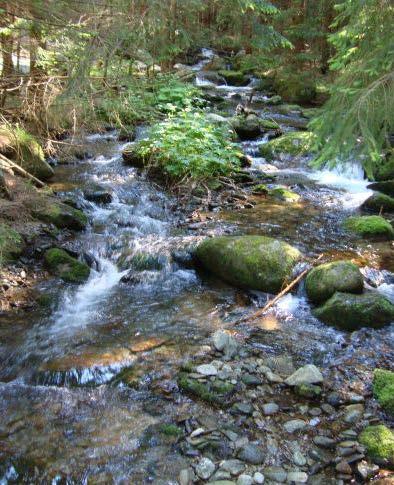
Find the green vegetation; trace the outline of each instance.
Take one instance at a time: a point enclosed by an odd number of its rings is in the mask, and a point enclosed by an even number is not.
[[[260,154],[269,161],[276,158],[281,154],[286,154],[294,156],[298,156],[305,155],[313,151],[312,149],[314,141],[314,137],[313,133],[306,131],[307,132],[302,131],[298,132],[289,132],[260,146]]]
[[[226,401],[223,397],[230,393],[234,387],[233,385],[214,381],[214,383],[204,383],[190,377],[185,373],[180,373],[178,380],[178,384],[180,389],[211,404],[215,404],[219,406],[226,406]]]
[[[276,187],[276,188],[269,190],[269,196],[270,196],[276,199],[287,202],[296,202],[300,200],[300,195],[284,187]]]
[[[375,369],[374,373],[373,386],[373,390],[374,396],[379,402],[383,409],[390,414],[394,416],[394,372],[388,370],[380,369]]]
[[[20,234],[5,224],[0,223],[0,267],[6,262],[20,256],[23,250],[24,244],[23,240]]]
[[[48,199],[42,202],[42,204],[32,209],[32,213],[36,218],[48,223],[50,223],[61,229],[84,230],[88,222],[86,215],[81,211],[63,203],[60,203],[54,200]]]
[[[159,432],[167,436],[172,437],[178,437],[183,435],[183,433],[182,429],[174,424],[160,424],[158,428]]]
[[[379,463],[390,467],[394,467],[394,433],[390,429],[383,425],[378,425],[376,426],[369,426],[363,430],[359,436],[360,443],[366,447],[368,455]]]
[[[78,260],[72,257],[65,251],[61,249],[54,248],[47,251],[44,256],[45,262],[50,271],[57,275],[65,281],[73,283],[82,283],[88,279],[90,272],[90,268],[84,263],[79,262]]]
[[[390,222],[383,218],[382,216],[369,216],[351,217],[345,220],[344,224],[347,229],[366,238],[379,238],[394,239],[394,230]]]

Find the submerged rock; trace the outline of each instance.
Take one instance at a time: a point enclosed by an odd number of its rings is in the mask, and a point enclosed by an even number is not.
[[[369,426],[363,430],[359,436],[360,443],[366,447],[368,456],[377,463],[394,469],[394,432],[382,424],[376,426]]]
[[[362,204],[361,208],[370,211],[379,213],[383,210],[384,211],[390,212],[394,211],[394,198],[379,192],[376,192],[371,196]]]
[[[374,372],[373,386],[373,390],[374,396],[379,402],[383,409],[388,413],[394,416],[394,372],[389,370],[381,369],[376,369]]]
[[[336,261],[330,263],[322,264],[311,270],[306,279],[305,286],[308,297],[313,303],[320,303],[325,301],[331,297],[335,292],[361,293],[363,289],[363,277],[358,267],[353,263],[349,261]]]
[[[394,230],[390,222],[382,217],[377,215],[368,216],[352,217],[345,220],[344,225],[349,230],[366,238],[382,238],[390,240],[394,238]]]
[[[322,306],[314,310],[314,314],[317,318],[330,325],[336,326],[341,329],[352,331],[365,327],[380,328],[394,321],[394,305],[382,295],[372,292],[359,295],[354,295],[345,293],[337,292]]]
[[[54,248],[47,251],[44,256],[45,262],[49,270],[54,274],[58,276],[67,282],[76,283],[82,283],[88,279],[90,274],[90,269],[88,265],[79,261],[71,256],[65,251],[61,249]]]
[[[237,237],[226,236],[207,239],[197,247],[196,256],[205,268],[236,287],[255,289],[271,293],[279,292],[284,283],[291,278],[293,268],[301,257],[301,253],[295,248],[284,242],[264,236],[241,236]]]

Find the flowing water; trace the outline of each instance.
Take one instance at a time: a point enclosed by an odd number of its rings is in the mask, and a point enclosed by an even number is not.
[[[171,395],[178,366],[188,357],[204,352],[204,346],[211,334],[266,301],[269,296],[258,292],[244,293],[192,268],[182,257],[206,234],[265,234],[289,241],[311,257],[322,253],[352,258],[360,262],[372,285],[394,301],[394,261],[391,244],[384,242],[372,245],[347,235],[340,226],[343,219],[356,211],[370,193],[362,171],[356,163],[345,169],[314,171],[308,168],[308,159],[281,158],[270,164],[258,156],[258,145],[267,141],[267,137],[240,145],[253,159],[251,173],[268,172],[276,177],[275,183],[289,186],[301,195],[300,202],[289,204],[256,198],[254,208],[214,212],[202,231],[196,231],[185,225],[176,201],[143,175],[122,163],[120,145],[115,132],[89,135],[83,142],[91,156],[85,161],[58,167],[54,186],[64,197],[71,198],[85,210],[90,220],[89,230],[67,243],[69,248],[84,253],[93,263],[90,279],[83,285],[72,287],[54,280],[43,283],[38,290],[51,299],[50,307],[0,320],[0,483],[85,483],[172,483],[187,461],[173,444],[157,433],[158,425],[195,413],[205,413],[204,408],[179,394]],[[297,363],[313,362],[324,367],[352,358],[373,368],[378,355],[392,348],[393,329],[356,332],[351,336],[325,326],[314,319],[302,287],[297,292],[282,298],[260,326],[267,331],[265,341],[257,343],[273,355],[278,351],[290,353]],[[232,111],[240,96],[248,96],[252,89],[208,84],[198,72],[196,83],[234,100]],[[112,202],[106,205],[86,201],[82,192],[98,186],[112,194]],[[212,57],[212,51],[204,51],[202,60],[194,69],[199,72]],[[243,326],[238,330],[246,336],[250,330]]]

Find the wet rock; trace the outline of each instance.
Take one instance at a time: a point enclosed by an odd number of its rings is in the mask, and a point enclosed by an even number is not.
[[[359,437],[360,443],[366,447],[367,453],[368,455],[375,463],[394,468],[394,432],[384,425],[379,425],[375,426],[369,426],[363,430]]]
[[[76,283],[82,283],[88,279],[90,274],[90,269],[88,265],[79,261],[71,256],[65,251],[61,249],[54,248],[47,251],[44,255],[45,264],[52,273],[58,276],[67,282]]]
[[[228,472],[232,475],[238,475],[243,472],[245,468],[245,464],[243,461],[236,459],[229,459],[231,460],[226,460],[220,463],[220,468]]]
[[[233,409],[236,414],[240,414],[251,415],[253,412],[253,407],[251,404],[247,403],[236,403],[235,405],[234,403]]]
[[[323,382],[323,377],[320,371],[317,367],[312,364],[308,364],[300,368],[293,374],[285,380],[285,383],[290,386],[297,386],[305,384],[307,385],[311,384],[315,384]]]
[[[188,269],[193,269],[195,265],[194,259],[192,253],[189,251],[175,251],[172,253],[172,257],[175,262],[182,267]]]
[[[217,375],[218,371],[216,367],[214,365],[210,364],[203,364],[196,367],[196,372],[197,372],[202,375],[207,376],[213,376]]]
[[[260,145],[259,149],[260,151],[260,155],[269,161],[279,157],[282,154],[286,154],[294,156],[298,156],[305,155],[312,150],[313,140],[314,142],[314,136],[311,132],[305,131],[293,131],[287,133],[264,144]]]
[[[390,240],[394,238],[394,230],[390,222],[381,216],[375,215],[369,216],[351,217],[345,220],[344,225],[348,230],[365,238],[372,239],[386,239]],[[338,290],[342,292],[346,290]]]
[[[143,168],[145,164],[145,161],[143,156],[139,153],[137,149],[137,145],[133,143],[131,143],[125,146],[122,153],[122,156],[125,164],[138,168]]]
[[[371,196],[362,204],[361,208],[367,211],[375,212],[380,214],[382,210],[385,212],[394,212],[394,198],[379,192],[376,192]]]
[[[263,474],[259,472],[255,472],[253,476],[254,483],[257,484],[263,484],[265,479],[264,475]]]
[[[247,140],[254,139],[261,135],[263,131],[263,127],[260,118],[253,114],[246,116],[242,115],[236,116],[231,120],[231,124],[234,130],[237,134],[241,140]]]
[[[352,469],[346,461],[340,461],[336,466],[336,471],[342,474],[351,475],[352,473]]]
[[[107,204],[112,202],[112,195],[110,192],[103,190],[97,190],[95,191],[85,191],[84,194],[85,199],[92,202],[104,204]]]
[[[300,200],[301,196],[285,187],[277,187],[268,191],[268,196],[281,201],[288,202],[296,202]]]
[[[273,293],[279,291],[285,281],[291,277],[293,268],[301,256],[300,252],[295,248],[281,241],[262,236],[250,236],[228,237],[224,236],[204,240],[197,248],[196,255],[200,262],[209,270],[229,283],[240,287],[260,290]]]
[[[253,478],[249,475],[243,474],[239,476],[237,481],[237,485],[253,485]]]
[[[286,481],[287,477],[287,473],[282,467],[276,466],[271,466],[264,468],[263,472],[265,479],[271,480],[275,482],[282,483]]]
[[[289,471],[287,475],[287,482],[290,483],[305,483],[308,481],[308,477],[307,473],[299,471]]]
[[[301,467],[306,465],[307,461],[305,457],[301,452],[300,450],[296,450],[293,454],[292,459],[294,464]]]
[[[244,374],[241,379],[243,383],[249,386],[254,386],[261,385],[262,383],[262,381],[256,376],[252,374]]]
[[[32,215],[36,218],[44,222],[55,225],[57,228],[61,229],[82,230],[86,228],[88,221],[87,217],[81,211],[63,203],[58,202],[49,198],[48,198],[32,210]]]
[[[372,190],[377,191],[389,196],[394,197],[394,179],[390,179],[392,180],[388,180],[380,182],[376,182],[369,185],[366,187]]]
[[[293,433],[297,431],[304,430],[302,429],[306,428],[307,424],[304,420],[299,419],[295,419],[293,420],[287,421],[283,426],[285,430],[289,433]]]
[[[228,332],[221,330],[217,330],[212,337],[214,346],[217,350],[224,353],[227,357],[232,358],[237,352],[238,348],[238,344],[234,337]]]
[[[364,406],[361,404],[352,404],[354,405],[350,405],[345,408],[345,412],[344,421],[347,423],[354,423],[358,421],[362,416],[364,411]]]
[[[314,443],[318,446],[321,447],[329,449],[331,449],[335,448],[336,441],[333,439],[325,436],[319,435],[313,438]]]
[[[214,463],[208,458],[204,457],[199,462],[195,467],[196,474],[197,474],[199,478],[206,480],[209,479],[214,472],[216,467]]]
[[[363,327],[379,328],[389,324],[394,320],[394,305],[382,295],[371,292],[360,295],[354,295],[337,292],[322,306],[314,310],[314,314],[317,318],[330,325],[346,330],[353,331]]]
[[[282,377],[277,374],[276,374],[269,369],[268,368],[265,372],[265,376],[270,383],[282,383],[283,381]]]
[[[322,303],[334,295],[337,291],[349,293],[361,293],[363,289],[363,277],[358,267],[350,261],[336,261],[318,266],[310,271],[305,282],[305,288],[309,299],[315,303]]]
[[[264,414],[265,415],[267,416],[275,414],[279,411],[279,406],[275,403],[267,403],[262,406],[262,410]]]
[[[250,443],[246,443],[240,450],[238,454],[238,458],[243,461],[252,464],[257,465],[263,463],[265,459],[265,455],[262,449],[257,445]]]
[[[334,407],[339,407],[342,403],[342,399],[340,395],[336,392],[333,392],[327,395],[327,401],[329,404],[330,405]]]
[[[368,480],[372,478],[379,472],[379,468],[377,465],[371,464],[365,461],[359,461],[361,462],[357,463],[356,468],[358,475],[364,480]]]

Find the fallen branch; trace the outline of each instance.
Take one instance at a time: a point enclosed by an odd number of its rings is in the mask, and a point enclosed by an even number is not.
[[[38,187],[45,187],[45,183],[40,180],[31,174],[14,162],[10,160],[6,157],[4,155],[0,154],[0,159],[4,164],[10,168],[11,168],[24,177],[25,177],[29,179],[35,183]]]
[[[301,273],[293,280],[277,295],[271,300],[261,309],[260,309],[254,313],[235,322],[235,324],[245,323],[246,322],[262,316],[281,298],[291,291],[309,272],[313,267],[316,264],[322,259],[323,255],[322,254],[312,262],[312,266],[306,269]]]

